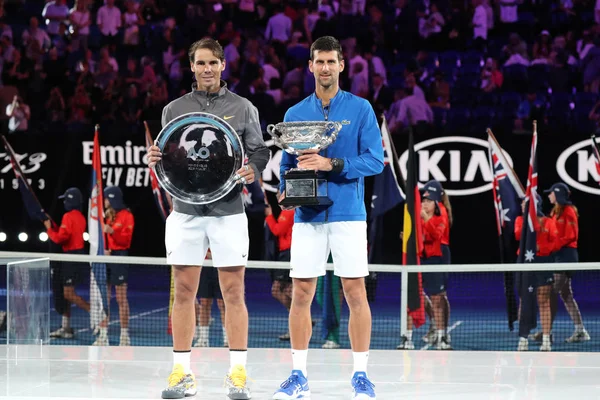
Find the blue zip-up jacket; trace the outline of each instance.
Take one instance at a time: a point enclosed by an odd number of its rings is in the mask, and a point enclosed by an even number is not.
[[[323,107],[321,101],[314,93],[288,110],[285,115],[284,122],[303,121],[321,121],[326,120],[342,122],[342,127],[335,142],[319,153],[324,157],[344,159],[344,167],[341,173],[327,172],[318,172],[325,175],[327,182],[328,196],[334,204],[327,207],[302,206],[295,210],[295,222],[366,221],[366,212],[364,200],[364,177],[379,174],[384,168],[381,132],[373,109],[368,101],[343,90],[339,90],[335,97],[331,99],[327,112]],[[285,183],[284,174],[288,170],[297,166],[296,156],[283,152],[280,168],[280,192],[284,193]]]

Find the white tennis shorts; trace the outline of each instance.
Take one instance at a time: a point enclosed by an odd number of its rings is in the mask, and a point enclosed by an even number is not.
[[[211,249],[213,266],[220,267],[247,266],[249,245],[248,222],[245,213],[219,217],[207,217],[184,214],[173,211],[168,217],[166,222],[165,241],[167,256],[167,262],[172,265],[202,266],[208,249]]]
[[[350,278],[364,277],[368,275],[367,234],[367,226],[365,221],[339,221],[341,222],[307,223],[295,223],[293,227],[291,249],[291,263],[290,276],[294,278],[315,278],[326,274],[326,264],[331,251],[334,267],[334,274],[339,277]]]

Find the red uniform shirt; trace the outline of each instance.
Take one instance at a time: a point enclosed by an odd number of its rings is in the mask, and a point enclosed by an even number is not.
[[[443,216],[438,216],[434,215],[425,223],[422,219],[424,250],[424,257],[442,256],[442,252],[441,247],[443,235],[447,224]]]
[[[439,202],[438,204],[440,211],[441,216],[445,219],[446,223],[446,228],[445,228],[441,243],[443,245],[449,245],[450,231],[450,226],[448,214],[447,210],[443,203]]]
[[[557,238],[555,250],[559,250],[564,247],[573,248],[577,248],[578,234],[578,218],[574,208],[571,206],[567,205],[563,207],[563,212],[557,219],[556,215],[551,216],[555,221],[558,232],[558,238]]]
[[[134,218],[132,213],[128,209],[123,209],[116,213],[114,221],[108,221],[104,222],[111,227],[114,231],[113,233],[107,235],[108,247],[109,250],[127,250],[130,248],[134,225]]]
[[[63,215],[60,227],[54,225],[46,231],[50,239],[55,243],[61,245],[64,252],[75,250],[80,250],[84,248],[84,243],[83,234],[86,228],[86,221],[80,210],[71,210]]]
[[[537,247],[536,256],[548,256],[555,251],[556,242],[557,242],[558,233],[555,222],[552,218],[542,217],[539,227],[536,231],[537,237],[536,243]],[[515,237],[520,242],[523,223],[523,216],[518,216],[515,221]],[[516,254],[519,254],[518,249]]]
[[[265,220],[270,230],[278,239],[278,243],[279,251],[284,251],[291,248],[292,229],[294,222],[294,210],[282,210],[277,221],[272,214],[265,217]]]

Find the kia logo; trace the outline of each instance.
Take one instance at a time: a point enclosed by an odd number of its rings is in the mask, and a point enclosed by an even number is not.
[[[591,150],[592,140],[588,139],[577,143],[564,150],[558,158],[556,164],[557,171],[561,179],[569,186],[590,194],[600,195],[600,189],[598,185],[600,178],[596,170],[594,158]],[[576,176],[571,176],[568,171],[576,172]]]
[[[492,189],[493,172],[490,165],[488,141],[471,137],[451,136],[426,140],[415,145],[415,151],[417,155],[417,175],[419,181],[423,183],[433,179],[442,183],[446,192],[452,196],[467,196],[482,193]],[[408,158],[408,151],[404,151],[399,160],[403,176],[407,176],[406,166]],[[509,165],[513,166],[513,161],[509,154],[503,150]],[[418,186],[423,187],[422,183]]]

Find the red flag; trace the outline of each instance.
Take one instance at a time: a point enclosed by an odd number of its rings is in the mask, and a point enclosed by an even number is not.
[[[406,196],[404,212],[403,245],[403,265],[420,265],[420,255],[423,245],[422,226],[420,218],[421,203],[417,177],[416,156],[414,145],[413,133],[410,130],[409,137],[409,152],[407,164],[407,177]],[[418,328],[425,323],[425,314],[423,296],[422,278],[421,273],[410,273],[408,276],[408,311],[413,320],[414,325]]]
[[[596,171],[599,177],[600,175],[600,154],[597,145],[595,137],[595,135],[591,135],[591,143],[593,150],[594,159],[595,163]]]

